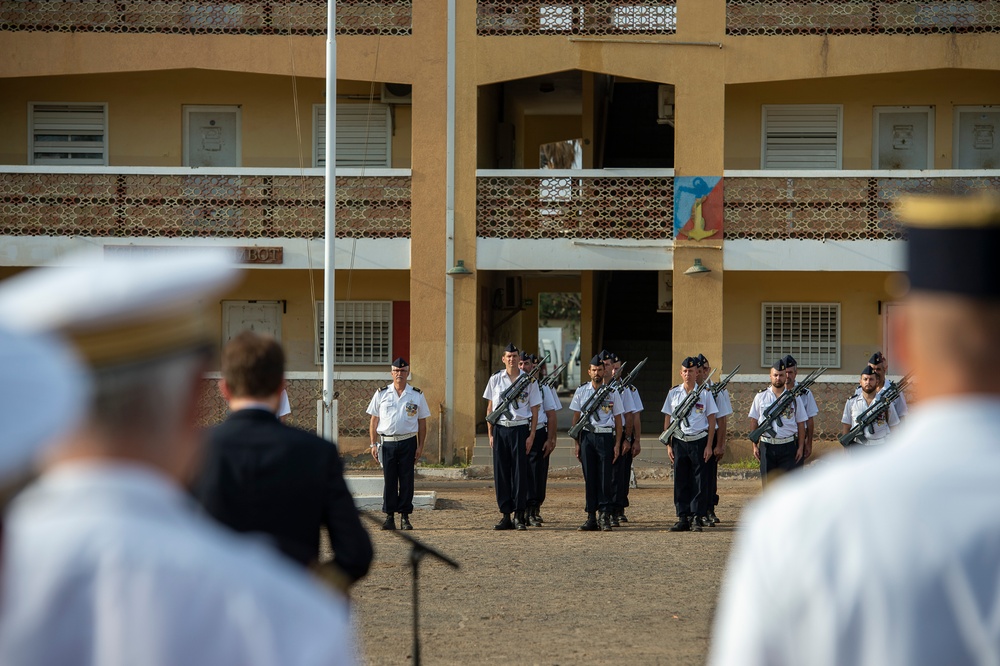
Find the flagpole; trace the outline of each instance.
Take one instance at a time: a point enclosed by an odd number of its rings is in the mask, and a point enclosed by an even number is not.
[[[337,443],[337,407],[334,386],[335,338],[336,323],[335,314],[335,249],[336,163],[336,0],[329,0],[327,16],[326,73],[325,185],[324,194],[325,229],[324,234],[323,376],[322,408],[320,430],[323,437]]]

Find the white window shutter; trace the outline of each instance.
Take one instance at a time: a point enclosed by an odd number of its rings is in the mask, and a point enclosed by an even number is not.
[[[392,301],[339,301],[334,304],[336,324],[334,334],[334,342],[336,350],[335,364],[387,364],[391,362],[392,324]],[[325,325],[323,309],[323,302],[317,302],[317,325],[316,362],[322,364],[325,351],[323,341]]]
[[[801,367],[840,367],[840,303],[766,302],[762,305],[761,320],[761,367],[767,367],[779,358],[791,353]]]
[[[389,105],[378,103],[370,104],[337,104],[337,167],[391,167],[390,139],[391,135],[391,117]],[[325,145],[326,135],[326,105],[314,105],[314,135],[315,139],[314,156],[314,167],[324,167],[326,163]]]
[[[783,170],[816,169],[836,170],[841,168],[841,143],[842,105],[764,105],[763,110],[763,133],[762,168]]]
[[[48,103],[29,103],[29,164],[44,165],[95,165],[104,166],[108,165],[107,140],[107,104]]]

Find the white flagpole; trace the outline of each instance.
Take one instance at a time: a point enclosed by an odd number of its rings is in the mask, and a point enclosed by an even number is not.
[[[320,430],[323,437],[337,443],[337,407],[333,382],[335,354],[335,251],[336,157],[336,0],[329,0],[327,22],[326,73],[325,187],[324,192],[325,209],[324,256],[324,280],[323,383]]]

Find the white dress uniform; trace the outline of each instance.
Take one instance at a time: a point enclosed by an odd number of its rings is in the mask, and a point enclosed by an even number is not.
[[[605,397],[600,407],[590,417],[590,429],[599,433],[613,433],[615,424],[614,417],[622,415],[624,411],[621,395],[616,391],[611,390]],[[577,388],[569,406],[569,410],[580,413],[595,392],[592,382],[587,382]]]
[[[146,466],[89,462],[63,465],[45,475],[14,502],[5,524],[0,631],[0,663],[34,666],[61,664],[104,666],[225,666],[309,664],[354,664],[356,657],[347,605],[266,545],[229,532],[195,513],[187,496],[172,483]]]
[[[562,405],[554,389],[549,386],[540,387],[540,392],[542,400],[538,415],[538,424],[535,430],[540,430],[544,427],[548,427],[548,417],[547,412],[561,410]]]
[[[712,666],[800,666],[970,665],[1000,663],[997,583],[1000,579],[1000,540],[997,526],[1000,513],[1000,487],[995,480],[1000,464],[1000,398],[971,395],[925,401],[894,434],[894,446],[873,449],[864,457],[842,457],[812,474],[791,478],[747,509],[722,590],[709,661]]]
[[[762,436],[760,440],[760,470],[762,485],[767,484],[769,474],[777,470],[791,471],[797,464],[795,459],[798,451],[798,425],[808,421],[808,416],[801,397],[796,397],[793,404],[786,407],[781,416],[782,424],[771,422],[776,434],[769,436]],[[760,423],[763,419],[767,409],[779,399],[770,387],[758,393],[754,398],[748,416]]]
[[[377,432],[379,436],[378,449],[378,459],[383,471],[383,513],[390,515],[398,512],[406,516],[413,512],[415,461],[418,444],[419,421],[431,416],[424,394],[418,389],[407,384],[401,393],[397,393],[395,386],[391,383],[374,393],[366,410],[368,414],[378,418]]]
[[[692,520],[702,520],[707,516],[711,499],[703,482],[705,471],[705,447],[711,445],[708,439],[709,417],[717,414],[718,408],[714,398],[709,391],[703,389],[695,405],[686,418],[681,420],[678,433],[674,434],[670,445],[673,451],[674,495],[675,512],[680,521],[671,529],[675,531],[690,529]],[[690,393],[681,383],[669,391],[660,412],[671,416],[671,422],[677,409]],[[694,529],[701,530],[700,523],[694,522]]]
[[[613,453],[615,445],[615,419],[623,415],[623,407],[620,393],[611,389],[590,417],[588,427],[579,435],[580,457],[585,483],[585,510],[590,517],[600,510],[602,517],[608,515],[613,503]],[[568,409],[581,414],[583,409],[596,391],[592,382],[587,382],[576,389]]]
[[[908,414],[908,406],[905,397],[905,392],[900,392],[897,398],[893,401],[892,405],[896,411],[897,417],[902,418]],[[888,387],[888,382],[882,388],[877,391],[876,398],[882,394]],[[861,395],[862,391],[860,386],[856,387],[854,395],[857,396]]]
[[[900,421],[893,405],[889,405],[888,410],[881,415],[863,435],[866,440],[864,446],[875,446],[883,443],[890,433],[890,427],[895,427],[899,425]],[[853,428],[857,423],[857,418],[871,406],[862,395],[854,395],[846,401],[841,422]]]
[[[383,437],[394,437],[417,436],[419,420],[430,417],[430,411],[424,394],[418,389],[408,384],[400,395],[391,383],[375,392],[367,408],[366,413],[378,417],[377,433]]]
[[[537,526],[542,524],[540,509],[546,497],[547,487],[547,479],[550,463],[550,456],[545,454],[544,447],[545,442],[554,433],[547,428],[558,428],[558,423],[548,423],[548,411],[561,411],[562,405],[554,388],[550,386],[539,386],[542,401],[538,415],[538,423],[536,427],[536,437],[531,451],[527,453],[528,465],[528,475],[526,501],[530,524]],[[540,437],[544,430],[545,436],[544,440]]]
[[[493,459],[494,485],[499,512],[505,516],[516,512],[515,523],[526,510],[529,480],[526,444],[529,434],[533,408],[542,406],[542,399],[537,382],[532,381],[522,390],[515,403],[509,405],[510,416],[501,418],[492,428],[493,440]],[[505,369],[491,375],[483,395],[494,409],[499,407],[503,392],[514,384]],[[542,443],[532,440],[533,447]],[[527,374],[520,370],[518,376]]]
[[[679,428],[684,437],[695,438],[706,435],[709,424],[707,416],[717,414],[718,408],[715,400],[709,391],[702,390],[698,401],[688,415],[686,422],[682,422]],[[669,392],[661,409],[662,413],[673,416],[674,411],[686,398],[689,393],[682,384],[672,388]]]
[[[516,405],[512,403],[509,408],[513,416],[509,419],[502,419],[498,422],[502,425],[508,425],[512,422],[516,422],[520,425],[527,424],[519,422],[530,422],[531,416],[531,408],[543,404],[537,382],[532,381],[521,393]],[[491,401],[494,410],[499,406],[503,392],[513,384],[505,369],[491,375],[483,395],[484,399]],[[520,370],[520,375],[526,374]]]

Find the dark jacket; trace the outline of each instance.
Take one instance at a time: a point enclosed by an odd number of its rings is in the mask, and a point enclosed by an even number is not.
[[[234,412],[223,423],[209,431],[201,473],[193,485],[193,494],[211,516],[236,531],[260,533],[270,536],[281,551],[304,566],[318,561],[321,526],[327,527],[336,565],[354,581],[368,573],[373,556],[373,548],[344,479],[342,463],[336,445],[312,434],[283,424],[269,411],[251,408]]]

